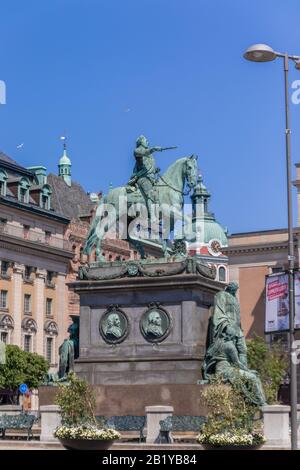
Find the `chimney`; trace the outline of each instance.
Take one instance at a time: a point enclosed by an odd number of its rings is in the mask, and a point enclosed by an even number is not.
[[[32,166],[27,168],[28,170],[32,171],[35,175],[38,181],[39,186],[40,185],[43,185],[47,183],[47,178],[46,171],[47,171],[46,167],[42,166]]]

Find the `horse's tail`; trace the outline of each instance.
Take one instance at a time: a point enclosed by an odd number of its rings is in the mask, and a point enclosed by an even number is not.
[[[83,253],[88,255],[90,254],[92,249],[97,243],[98,238],[96,230],[98,224],[101,220],[101,215],[97,215],[98,210],[99,206],[103,205],[106,201],[106,198],[102,198],[104,199],[100,199],[97,210],[96,209],[96,214],[90,226],[89,232],[83,249]]]

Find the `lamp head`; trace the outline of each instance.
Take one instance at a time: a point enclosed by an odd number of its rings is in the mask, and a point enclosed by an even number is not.
[[[277,56],[276,52],[269,46],[265,44],[255,44],[248,48],[244,54],[244,58],[251,61],[258,62],[266,62],[274,60]]]

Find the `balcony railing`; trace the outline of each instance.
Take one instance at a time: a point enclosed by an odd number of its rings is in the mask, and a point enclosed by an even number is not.
[[[49,236],[42,232],[36,232],[30,229],[23,229],[25,228],[9,225],[8,224],[2,225],[0,223],[0,234],[2,233],[10,236],[25,240],[43,245],[48,245],[48,246],[68,251],[72,251],[72,247],[71,243],[67,240],[61,238],[54,235]]]

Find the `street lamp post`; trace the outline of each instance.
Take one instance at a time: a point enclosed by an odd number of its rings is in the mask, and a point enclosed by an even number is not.
[[[267,62],[272,61],[278,57],[283,58],[284,70],[285,100],[285,123],[286,159],[287,194],[288,214],[288,275],[289,297],[289,342],[290,364],[290,393],[291,415],[291,449],[297,450],[297,367],[295,359],[294,324],[294,282],[293,278],[294,268],[294,251],[293,228],[292,205],[291,159],[291,142],[290,137],[291,133],[289,119],[289,105],[288,80],[289,60],[293,60],[297,69],[300,69],[300,57],[274,51],[271,47],[264,44],[256,44],[247,49],[244,55],[245,59],[256,62]]]

